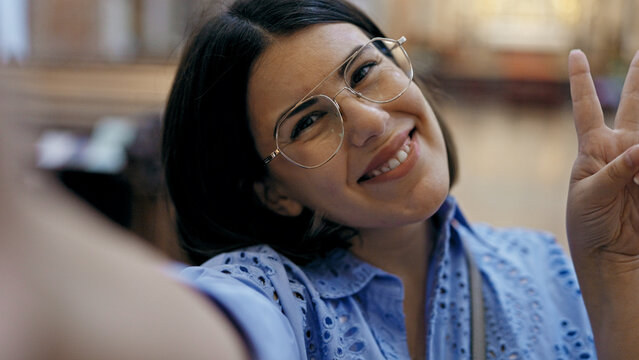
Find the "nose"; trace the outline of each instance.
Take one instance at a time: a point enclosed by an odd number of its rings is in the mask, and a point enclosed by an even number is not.
[[[374,139],[382,135],[386,132],[390,115],[380,105],[355,96],[344,96],[340,102],[340,108],[344,123],[345,138],[350,144],[360,147],[365,145]]]

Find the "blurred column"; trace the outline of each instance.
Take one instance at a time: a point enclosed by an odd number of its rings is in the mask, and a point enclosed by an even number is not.
[[[141,22],[142,48],[145,53],[149,55],[166,55],[170,53],[175,42],[175,30],[174,25],[176,21],[174,0],[143,0],[141,8]]]
[[[108,60],[126,60],[132,58],[135,54],[136,49],[135,16],[135,3],[131,0],[101,0],[99,3],[99,27],[100,49],[101,54]]]
[[[0,63],[7,63],[11,61],[22,61],[29,55],[29,43],[28,4],[27,0],[0,0]]]
[[[592,14],[591,27],[587,29],[584,35],[587,39],[583,42],[587,44],[589,52],[589,59],[594,73],[602,73],[609,67],[610,61],[618,58],[621,50],[621,38],[622,20],[625,16],[624,11],[624,4],[625,0],[609,0],[605,2],[595,0],[592,4]],[[636,14],[628,14],[626,15],[636,17]]]
[[[426,40],[431,44],[435,45],[441,48],[449,48],[458,45],[460,30],[464,28],[464,24],[463,9],[470,7],[467,2],[460,3],[458,0],[440,1],[428,0],[414,0],[415,11],[411,13],[411,25],[423,34],[421,40]]]
[[[99,57],[99,39],[96,24],[98,20],[98,1],[74,0],[30,0],[31,33],[31,50],[32,58],[37,61],[50,61],[87,60]]]
[[[381,30],[389,36],[393,37],[394,34],[390,33],[391,29],[389,27],[389,13],[386,8],[390,5],[391,1],[381,0],[350,0],[351,4],[352,3],[362,10],[379,26]]]
[[[622,34],[622,54],[626,59],[631,59],[635,52],[639,50],[639,21],[637,21],[637,16],[639,13],[639,0],[626,0],[624,6],[624,15],[622,29],[621,28]]]

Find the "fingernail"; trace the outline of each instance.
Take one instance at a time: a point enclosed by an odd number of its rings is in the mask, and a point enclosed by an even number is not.
[[[633,177],[633,180],[636,185],[639,185],[639,173],[637,174]]]

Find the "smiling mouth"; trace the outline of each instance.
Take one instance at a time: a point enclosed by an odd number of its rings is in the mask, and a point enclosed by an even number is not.
[[[403,163],[408,157],[412,150],[411,141],[416,128],[413,128],[410,132],[408,136],[398,151],[388,160],[384,163],[378,167],[370,171],[358,179],[358,183],[373,179],[374,178],[390,171],[394,169]]]

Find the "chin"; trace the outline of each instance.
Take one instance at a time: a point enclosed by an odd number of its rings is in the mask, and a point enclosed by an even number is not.
[[[421,210],[419,213],[415,214],[415,218],[413,222],[423,221],[428,219],[434,215],[440,208],[448,195],[448,191],[443,192],[445,191],[434,194],[430,194],[426,199],[423,199],[423,203],[416,207]]]
[[[427,220],[437,212],[444,202],[449,194],[450,189],[448,176],[444,178],[436,184],[432,184],[428,187],[428,191],[424,191],[422,196],[418,195],[413,196],[406,209],[406,218],[410,219],[408,222],[412,223]]]
[[[335,221],[338,223],[355,228],[362,229],[384,228],[388,229],[396,227],[400,227],[426,221],[436,213],[444,202],[448,194],[448,188],[447,184],[444,188],[429,192],[428,195],[420,196],[413,196],[410,200],[400,204],[396,204],[378,205],[379,211],[372,212],[366,211],[360,212],[357,218],[350,217],[350,219],[345,219],[342,221]]]

